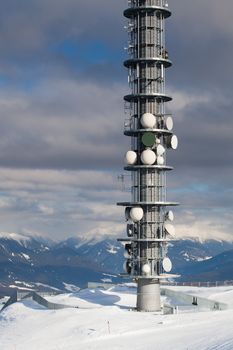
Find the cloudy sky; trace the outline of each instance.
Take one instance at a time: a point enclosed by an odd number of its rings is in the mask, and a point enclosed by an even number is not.
[[[0,231],[13,232],[47,236],[53,239],[62,239],[70,236],[95,237],[101,235],[123,235],[125,228],[123,209],[116,207],[115,202],[129,198],[129,193],[122,191],[121,183],[117,181],[117,176],[123,173],[123,156],[129,145],[129,139],[123,136],[124,112],[123,95],[128,92],[127,72],[121,64],[126,56],[124,48],[127,42],[126,23],[121,13],[127,4],[127,0],[0,0],[0,192]],[[169,154],[169,163],[176,168],[168,177],[169,188],[168,197],[183,204],[176,211],[177,236],[198,236],[202,238],[221,238],[232,239],[233,205],[233,71],[232,67],[233,41],[232,0],[169,0],[173,15],[167,22],[167,46],[174,65],[167,74],[167,89],[174,99],[169,108],[174,114],[176,132],[180,141],[179,151]]]

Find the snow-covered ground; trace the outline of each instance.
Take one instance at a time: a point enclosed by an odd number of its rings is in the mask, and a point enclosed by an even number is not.
[[[3,297],[5,298],[1,298],[0,301],[0,310],[2,310],[2,309],[7,301],[8,301],[9,297]]]
[[[47,310],[29,300],[15,304],[4,310],[0,315],[0,350],[6,350],[109,350],[132,350],[224,350],[233,350],[233,310],[221,311],[185,313],[174,315],[164,315],[153,313],[139,313],[129,310],[135,306],[136,298],[135,289],[124,286],[118,286],[107,291],[97,290],[82,290],[76,293],[55,296],[48,299],[54,302],[82,307],[55,311]],[[205,288],[176,287],[182,291],[220,301],[233,305],[233,287]]]

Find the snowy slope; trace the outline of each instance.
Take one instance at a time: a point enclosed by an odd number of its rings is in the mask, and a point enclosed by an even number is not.
[[[233,350],[233,334],[232,330],[233,316],[232,310],[226,311],[204,312],[173,315],[161,315],[153,313],[137,313],[133,311],[129,311],[129,307],[135,305],[135,290],[120,287],[108,291],[84,290],[75,294],[56,296],[53,300],[86,307],[82,309],[69,309],[57,311],[48,311],[30,301],[26,301],[13,305],[4,311],[0,317],[0,349],[9,350],[88,350],[117,350],[121,349],[126,350],[172,350]],[[212,294],[221,294],[221,300],[226,302],[226,293],[233,298],[233,288],[225,290],[209,289],[209,298]],[[198,294],[203,294],[201,289]],[[202,291],[207,294],[207,289]]]

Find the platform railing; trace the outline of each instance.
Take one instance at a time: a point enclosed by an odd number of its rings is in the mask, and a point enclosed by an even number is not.
[[[213,282],[208,281],[202,282],[204,281],[194,282],[179,282],[171,281],[173,282],[166,281],[165,280],[164,285],[175,286],[180,286],[197,287],[208,287],[206,288],[213,287],[229,286],[233,286],[233,281],[228,281],[228,280],[226,281],[211,281]]]
[[[143,1],[133,0],[129,0],[128,2],[130,7],[139,7],[154,6],[163,7],[167,8],[168,6],[168,2],[165,0],[149,0]]]

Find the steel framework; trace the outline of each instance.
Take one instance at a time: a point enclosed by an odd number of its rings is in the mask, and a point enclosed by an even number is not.
[[[117,204],[125,207],[125,212],[127,223],[127,238],[120,239],[125,245],[125,253],[126,261],[124,267],[126,276],[130,276],[138,282],[137,305],[138,311],[157,311],[161,309],[160,296],[160,280],[175,276],[168,273],[171,271],[171,263],[167,255],[168,242],[174,238],[174,228],[170,222],[173,221],[173,212],[167,208],[179,203],[169,202],[166,197],[166,172],[174,169],[166,164],[166,158],[167,148],[176,149],[178,144],[177,137],[172,133],[173,123],[171,115],[166,113],[165,104],[173,99],[165,93],[165,70],[172,65],[166,48],[165,37],[165,19],[172,15],[165,0],[128,0],[129,7],[124,11],[124,15],[128,20],[128,33],[129,39],[127,48],[129,57],[123,64],[128,70],[128,79],[131,93],[124,98],[129,116],[125,124],[124,135],[131,137],[131,150],[127,152],[125,157],[126,165],[125,170],[131,171],[131,201]]]

